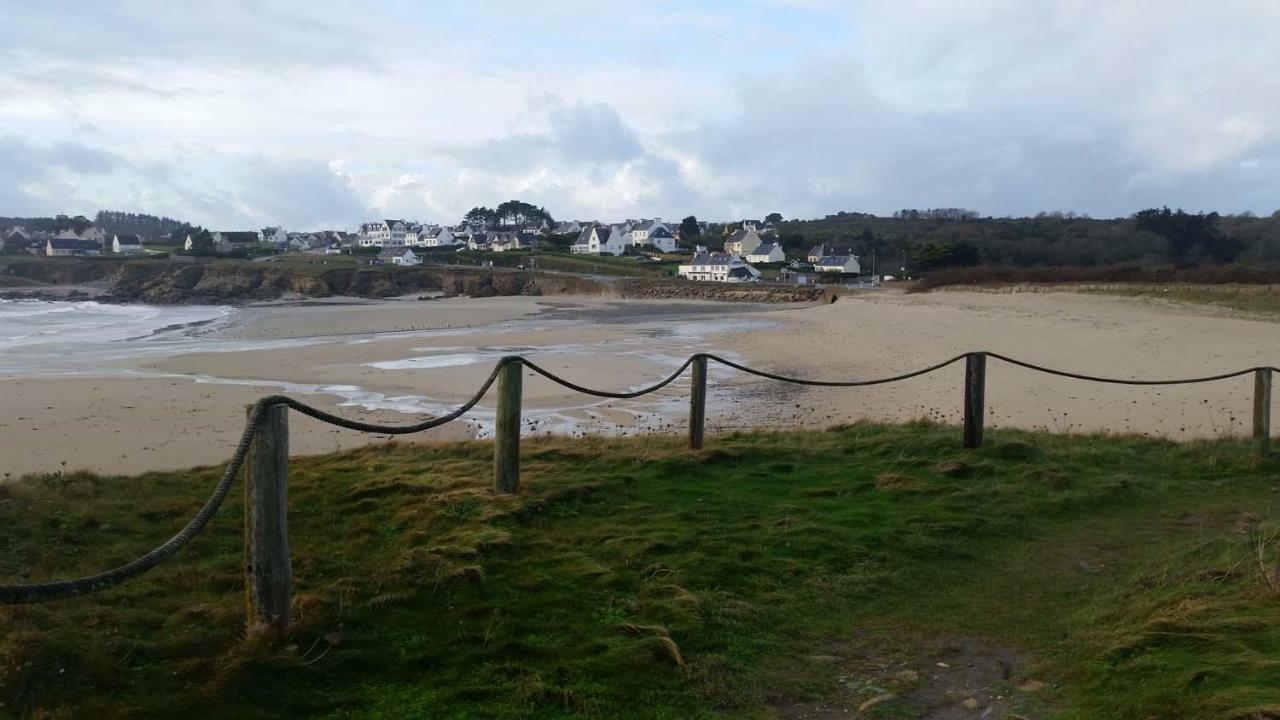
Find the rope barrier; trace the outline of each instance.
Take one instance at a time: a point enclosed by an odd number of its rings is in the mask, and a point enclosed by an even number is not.
[[[967,354],[961,354],[947,360],[918,370],[895,376],[861,381],[828,381],[810,380],[785,376],[754,369],[728,360],[715,355],[706,355],[707,358],[743,372],[765,378],[788,383],[809,386],[840,387],[855,387],[870,386],[900,381],[927,374],[946,367],[965,358]]]
[[[1205,383],[1247,375],[1262,370],[1280,371],[1280,369],[1270,366],[1259,366],[1232,372],[1209,376],[1189,378],[1157,380],[1144,380],[1101,377],[1059,370],[1011,358],[997,353],[987,352],[986,355],[1016,366],[1052,375],[1074,379],[1111,384],[1146,386],[1172,385]]]
[[[727,367],[762,378],[799,385],[831,387],[864,387],[901,381],[938,371],[975,353],[964,353],[939,363],[898,375],[867,380],[827,381],[790,377],[749,367],[716,355],[700,353],[689,358],[672,373],[655,384],[633,391],[617,392],[593,389],[572,382],[518,355],[502,358],[472,397],[449,413],[410,425],[382,425],[352,420],[319,409],[287,396],[276,395],[262,398],[254,404],[231,459],[208,499],[196,514],[178,533],[156,548],[125,564],[106,571],[78,578],[36,584],[0,586],[0,605],[33,604],[93,593],[121,584],[144,573],[172,557],[200,533],[220,508],[242,466],[266,407],[285,405],[302,414],[323,422],[354,431],[395,435],[416,433],[443,425],[461,417],[475,407],[493,385],[503,367],[512,362],[519,362],[541,376],[570,390],[598,397],[629,399],[653,393],[672,383],[698,358],[713,360]],[[1203,383],[1243,376],[1261,370],[1280,372],[1280,368],[1264,366],[1204,377],[1158,380],[1144,380],[1102,377],[1059,370],[1015,359],[998,353],[986,352],[987,356],[1034,371],[1067,378],[1111,384],[1134,385],[1170,385]]]
[[[657,383],[639,390],[624,392],[616,392],[596,390],[576,384],[545,369],[529,360],[517,357],[508,359],[520,361],[531,370],[549,380],[566,388],[581,393],[598,397],[625,399],[638,397],[655,392],[670,384],[680,376],[693,362],[698,355],[690,357],[671,374]]]

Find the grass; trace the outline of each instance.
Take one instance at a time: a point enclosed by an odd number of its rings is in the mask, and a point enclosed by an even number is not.
[[[1280,315],[1280,293],[1271,286],[1238,286],[1234,285],[1216,286],[1182,286],[1175,285],[1164,287],[1142,287],[1084,291],[1126,297],[1142,297],[1187,304],[1219,307],[1262,317],[1274,318]]]
[[[241,504],[233,501],[180,557],[133,583],[90,597],[39,606],[0,609],[0,711],[17,717],[452,718],[583,717],[652,718],[776,718],[798,702],[850,702],[847,676],[824,658],[830,649],[909,660],[936,637],[976,637],[1026,654],[1024,674],[1047,687],[1018,701],[1036,718],[1280,717],[1280,517],[1275,511],[1277,461],[1252,459],[1244,442],[1225,440],[1182,445],[1150,439],[995,432],[981,451],[960,452],[956,429],[919,423],[901,426],[855,425],[818,433],[746,433],[714,438],[706,451],[688,452],[676,437],[526,441],[521,495],[498,498],[487,491],[492,449],[487,443],[385,445],[291,462],[290,493],[296,605],[291,636],[277,645],[243,635]],[[218,473],[210,468],[125,478],[73,474],[35,477],[0,487],[0,582],[33,581],[110,567],[165,539],[193,513]],[[905,699],[869,707],[863,717],[915,717]]]

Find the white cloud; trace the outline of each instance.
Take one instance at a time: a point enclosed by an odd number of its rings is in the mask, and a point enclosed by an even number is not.
[[[1280,179],[1264,171],[1280,161],[1280,4],[1264,0],[1136,0],[1119,4],[1077,0],[908,0],[851,6],[819,0],[778,0],[688,6],[664,0],[642,7],[560,0],[517,22],[503,1],[425,11],[412,5],[317,6],[280,0],[183,7],[147,0],[94,4],[0,2],[0,125],[8,135],[0,151],[0,214],[121,209],[165,213],[209,225],[353,226],[369,213],[452,221],[472,206],[516,197],[544,205],[559,217],[681,216],[810,215],[845,209],[887,212],[902,206],[964,205],[995,214],[1067,208],[1107,216],[1154,204],[1271,212],[1280,196]]]

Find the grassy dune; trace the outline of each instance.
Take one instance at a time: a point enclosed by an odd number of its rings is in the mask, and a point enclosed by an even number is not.
[[[1280,717],[1280,554],[1277,461],[1255,461],[1243,443],[1228,440],[1184,445],[1146,439],[994,433],[987,449],[962,453],[956,429],[915,423],[904,426],[857,425],[819,433],[741,434],[715,438],[703,452],[687,452],[676,438],[527,442],[522,495],[500,499],[487,492],[492,447],[483,443],[383,446],[293,461],[290,517],[296,581],[293,634],[281,645],[243,636],[241,506],[237,497],[179,558],[135,582],[90,598],[0,610],[0,716],[41,717],[413,718],[622,717],[982,717],[1161,718]],[[217,469],[122,478],[73,475],[29,478],[0,488],[0,582],[31,581],[103,568],[130,558],[174,532],[203,500]]]

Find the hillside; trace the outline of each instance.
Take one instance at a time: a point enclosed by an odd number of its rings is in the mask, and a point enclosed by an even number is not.
[[[1243,442],[1226,440],[1186,445],[1137,438],[993,433],[988,448],[964,454],[955,428],[915,423],[905,426],[854,425],[822,433],[732,434],[693,454],[672,437],[527,441],[524,450],[524,491],[514,498],[490,495],[491,444],[384,445],[292,462],[290,495],[295,594],[293,634],[280,646],[243,638],[241,505],[233,501],[178,559],[129,584],[99,595],[45,605],[0,609],[0,699],[6,712],[35,717],[418,718],[422,717],[821,718],[868,717],[1255,718],[1280,716],[1280,517],[1274,513],[1277,461],[1254,461]],[[105,568],[168,538],[204,499],[219,470],[125,477],[56,474],[0,485],[0,582],[28,582]]]

